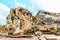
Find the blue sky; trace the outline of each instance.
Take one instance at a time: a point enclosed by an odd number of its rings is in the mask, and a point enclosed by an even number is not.
[[[60,0],[0,0],[0,24],[6,24],[6,18],[9,13],[10,9],[10,8],[14,8],[18,6],[20,6],[24,7],[30,11],[31,11],[33,15],[37,15],[36,14],[39,10],[43,10],[47,11],[52,12],[60,13]]]
[[[5,24],[6,22],[6,18],[9,13],[10,9],[10,8],[14,8],[18,6],[22,6],[31,11],[33,14],[34,16],[36,13],[37,11],[38,13],[39,7],[35,5],[37,4],[34,3],[33,4],[31,0],[27,1],[29,0],[0,0],[0,8],[1,6],[0,11],[0,22],[1,24]]]

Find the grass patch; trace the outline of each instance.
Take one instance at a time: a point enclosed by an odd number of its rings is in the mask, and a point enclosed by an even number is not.
[[[2,29],[3,30],[5,26],[6,25],[0,25],[0,29]]]

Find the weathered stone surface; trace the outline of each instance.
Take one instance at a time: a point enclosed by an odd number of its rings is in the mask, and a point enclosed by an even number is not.
[[[43,21],[47,27],[52,28],[53,28],[54,31],[57,31],[58,26],[60,23],[60,15],[59,17],[60,14],[58,13],[54,13],[41,10],[37,13],[37,15],[36,16],[42,20],[40,21]],[[48,25],[49,25],[49,26],[48,27]]]
[[[41,20],[47,24],[56,23],[60,23],[60,13],[54,13],[41,10],[36,14],[38,15],[35,15],[41,19]]]
[[[39,31],[44,30],[50,30],[47,26],[46,28],[44,21],[43,21],[39,19],[39,14],[41,16],[39,12],[37,15],[38,16],[32,16],[32,13],[26,9],[21,7],[18,7],[10,10],[10,14],[8,15],[5,28],[5,32],[7,32],[13,34],[22,34],[20,35],[28,34],[29,32],[29,35],[31,31],[31,35],[33,33],[34,35],[36,31],[37,32],[37,30],[39,33],[37,33],[38,35],[41,35],[39,34],[40,33],[42,34],[41,32],[40,32]],[[43,19],[45,18],[43,17],[42,17]],[[40,29],[40,27],[41,27],[41,28]],[[56,28],[56,27],[55,26],[55,28]]]
[[[26,31],[26,30],[31,29],[32,25],[31,26],[32,22],[32,16],[31,12],[26,9],[21,7],[16,7],[18,8],[12,9],[10,10],[10,14],[8,16],[6,21],[5,32],[7,30],[8,33],[11,33],[15,34]],[[13,32],[14,32],[15,33],[13,33]]]

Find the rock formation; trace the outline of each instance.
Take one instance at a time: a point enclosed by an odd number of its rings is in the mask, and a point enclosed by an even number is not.
[[[32,13],[26,9],[21,7],[16,7],[18,8],[12,9],[11,8],[10,13],[7,18],[6,22],[5,31],[8,31],[8,33],[13,33],[14,34],[21,33],[29,29],[31,29],[32,25],[31,26],[32,22]]]
[[[39,32],[42,30],[46,30],[50,31],[51,29],[45,26],[47,25],[45,25],[46,23],[49,24],[54,23],[52,22],[57,21],[53,18],[55,17],[52,17],[52,14],[48,12],[43,11],[39,11],[36,16],[32,16],[32,13],[26,9],[22,7],[16,7],[18,8],[14,8],[10,10],[10,14],[7,16],[5,28],[4,27],[5,32],[8,32],[10,34],[18,34],[23,35],[29,33],[30,35],[30,31],[32,35],[32,32],[36,34],[37,30]],[[56,29],[57,24],[56,26],[55,24],[54,28]],[[55,32],[55,30],[52,31]],[[37,34],[39,34],[38,32]],[[48,18],[48,16],[49,16],[49,17]],[[40,27],[41,27],[41,28],[40,29]]]
[[[50,27],[48,28],[54,28],[55,31],[57,31],[57,29],[60,23],[60,13],[54,13],[41,10],[37,13],[37,15],[36,16],[42,20],[40,21],[43,21],[46,25],[46,26]],[[48,25],[49,25],[50,26],[48,26]]]
[[[48,24],[55,23],[60,23],[60,13],[54,13],[41,10],[37,13],[37,15],[36,16],[42,20],[44,22]]]

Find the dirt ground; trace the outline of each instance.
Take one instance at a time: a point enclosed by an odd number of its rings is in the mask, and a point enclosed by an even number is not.
[[[48,39],[53,40],[60,40],[60,36],[53,35],[51,34],[52,35],[45,34],[41,36],[40,37],[36,36],[28,38],[12,38],[1,36],[0,35],[0,40],[50,40]]]

